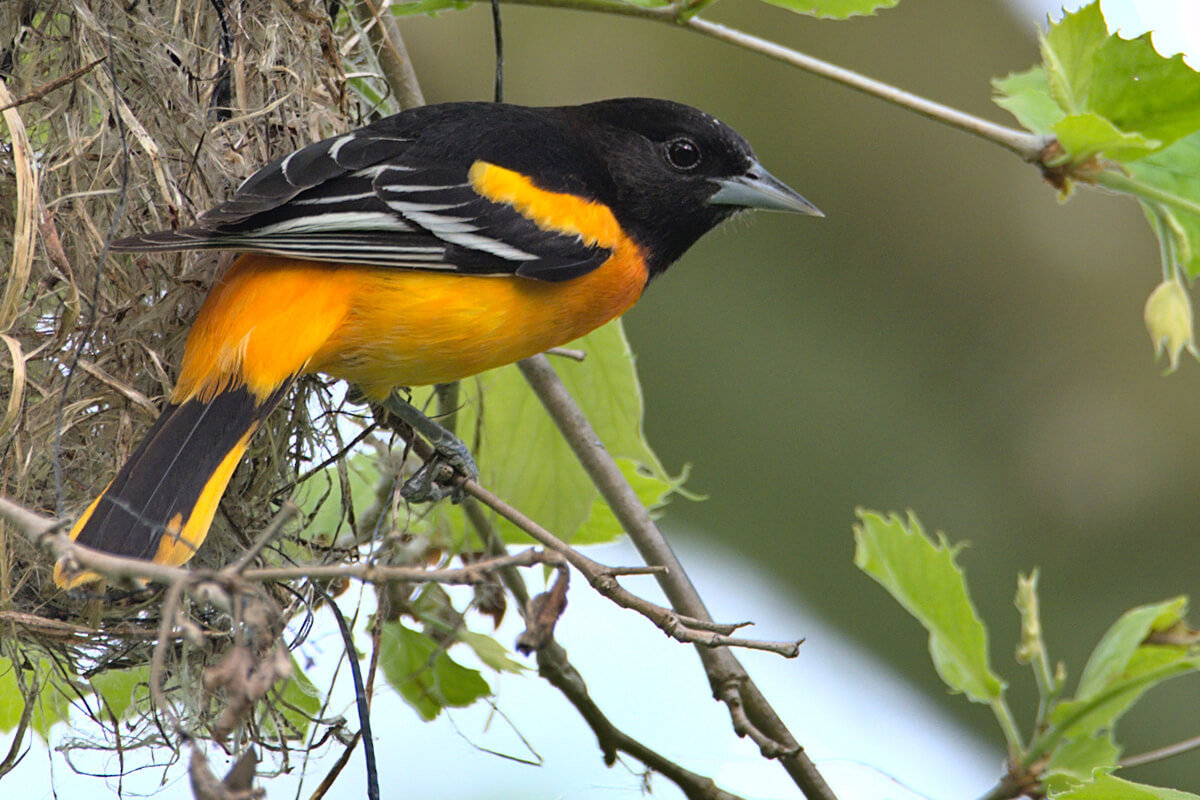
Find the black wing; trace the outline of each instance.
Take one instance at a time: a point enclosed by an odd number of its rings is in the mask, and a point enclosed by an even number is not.
[[[248,178],[228,201],[201,215],[196,226],[127,238],[114,243],[115,251],[138,252],[198,249],[226,249],[282,255],[320,261],[479,274],[511,274],[557,282],[584,275],[602,264],[612,254],[607,248],[585,244],[579,236],[545,230],[507,204],[493,202],[475,192],[468,179],[469,163],[440,164],[414,163],[406,157],[422,131],[378,124],[310,145],[272,163]]]

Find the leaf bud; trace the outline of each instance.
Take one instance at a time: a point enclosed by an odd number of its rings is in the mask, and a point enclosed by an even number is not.
[[[1200,358],[1194,343],[1192,310],[1187,290],[1177,278],[1163,281],[1150,295],[1146,303],[1144,315],[1146,325],[1155,347],[1156,359],[1165,351],[1169,361],[1168,374],[1175,371],[1178,367],[1180,353],[1186,348],[1193,356]]]

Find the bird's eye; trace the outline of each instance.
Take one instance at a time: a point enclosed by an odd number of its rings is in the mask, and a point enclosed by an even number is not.
[[[698,145],[690,139],[684,137],[680,137],[667,142],[665,146],[665,156],[670,165],[679,170],[688,171],[693,169],[700,163],[701,155]]]

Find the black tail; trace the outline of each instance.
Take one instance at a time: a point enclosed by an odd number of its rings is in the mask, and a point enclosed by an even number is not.
[[[189,560],[205,539],[219,501],[254,432],[290,388],[290,380],[260,402],[246,387],[225,390],[206,402],[194,399],[167,407],[111,483],[78,520],[70,536],[80,543],[109,553],[177,566]],[[100,579],[95,573],[67,576],[59,564],[53,576],[58,585],[68,588]]]

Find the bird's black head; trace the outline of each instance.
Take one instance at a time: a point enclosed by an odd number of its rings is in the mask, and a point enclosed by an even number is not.
[[[678,259],[696,240],[741,209],[762,208],[820,215],[817,209],[762,168],[746,139],[711,115],[682,104],[656,99],[624,98],[559,109],[568,123],[590,142],[606,174],[583,176],[593,192],[612,209],[620,224],[645,249],[652,277]]]

